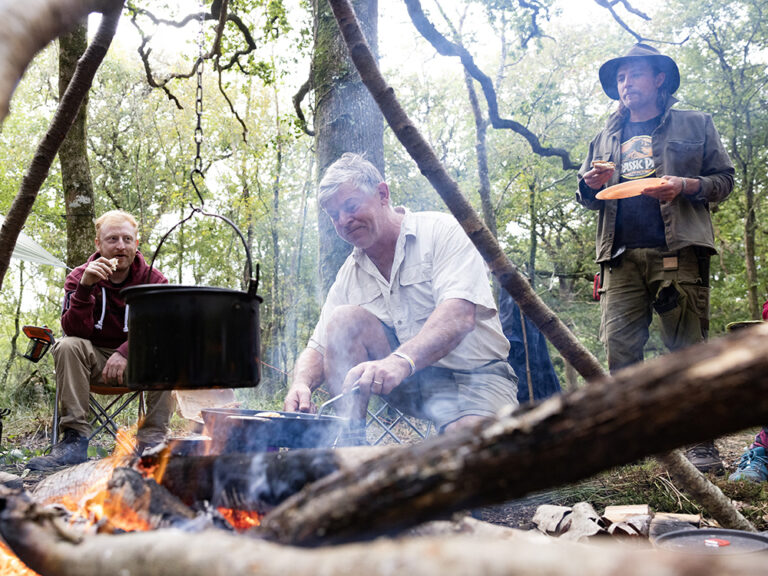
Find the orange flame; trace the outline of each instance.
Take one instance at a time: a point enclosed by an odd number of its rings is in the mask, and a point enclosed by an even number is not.
[[[260,526],[261,514],[255,511],[240,510],[225,508],[217,508],[218,511],[237,532],[244,532],[255,527]]]
[[[14,554],[2,540],[0,540],[0,573],[4,576],[39,576],[39,574],[30,569]]]

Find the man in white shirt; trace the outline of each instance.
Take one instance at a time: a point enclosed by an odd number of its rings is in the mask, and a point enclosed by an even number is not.
[[[441,432],[472,425],[495,414],[503,405],[516,405],[517,378],[507,362],[509,344],[502,331],[484,261],[452,216],[434,212],[413,213],[390,205],[390,192],[378,170],[361,156],[347,153],[328,168],[320,184],[319,203],[332,221],[339,236],[354,246],[331,288],[310,341],[295,365],[293,381],[284,403],[287,411],[314,412],[311,393],[325,382],[332,395],[360,386],[350,417],[362,427],[370,394],[379,394],[405,413],[432,420]]]

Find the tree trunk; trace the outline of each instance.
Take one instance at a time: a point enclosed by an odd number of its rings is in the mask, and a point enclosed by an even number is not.
[[[14,331],[11,337],[9,354],[4,367],[0,376],[0,390],[7,390],[6,385],[10,374],[11,368],[18,354],[18,349],[17,344],[20,333],[20,321],[22,310],[22,303],[25,285],[24,268],[25,268],[24,261],[19,261],[19,289],[18,298],[14,315]]]
[[[537,246],[537,229],[538,223],[536,211],[536,179],[533,175],[528,187],[529,189],[529,218],[530,222],[529,241],[529,256],[527,265],[530,284],[532,289],[535,289],[536,268]]]
[[[64,96],[61,100],[47,132],[38,146],[34,157],[22,181],[21,187],[10,208],[0,231],[0,289],[3,282],[17,238],[31,210],[41,186],[47,177],[51,165],[65,136],[90,88],[93,78],[105,55],[114,36],[121,12],[122,2],[110,2],[109,4],[117,7],[103,15],[98,31],[87,51],[78,63],[76,71]],[[12,3],[13,6],[23,6],[27,10],[31,10],[30,5],[36,2]],[[0,119],[2,115],[2,80],[0,80]],[[49,8],[54,17],[61,17],[54,8]],[[67,16],[64,22],[74,25]],[[5,26],[0,29],[7,29],[10,25],[7,21]],[[56,31],[60,32],[61,28],[55,27]],[[0,47],[5,42],[0,39]],[[0,79],[4,73],[0,69]],[[27,33],[34,34],[33,30]]]
[[[362,83],[348,52],[335,20],[325,0],[314,0],[315,26],[315,48],[312,68],[316,110],[315,123],[318,172],[319,182],[328,166],[346,152],[362,153],[384,174],[383,141],[383,121],[379,110],[367,89]],[[326,214],[318,210],[320,279],[323,296],[327,294],[338,270],[351,250],[351,246],[339,238]],[[352,0],[375,55],[377,51],[378,25],[378,0]]]
[[[457,511],[503,502],[536,491],[581,480],[603,470],[681,446],[762,424],[768,419],[768,324],[763,324],[619,371],[566,395],[552,397],[528,411],[502,414],[496,420],[473,428],[427,440],[368,462],[353,472],[336,473],[309,486],[267,515],[262,525],[265,536],[278,542],[308,545],[357,539],[398,529]]]
[[[744,227],[745,249],[744,257],[745,259],[747,294],[750,317],[751,319],[758,320],[762,318],[762,306],[758,297],[759,291],[759,285],[756,258],[756,232],[758,228],[756,218],[755,186],[752,174],[744,170],[742,176],[742,181],[745,186],[746,212]]]
[[[486,140],[488,121],[483,117],[472,78],[466,70],[464,76],[469,99],[475,122],[475,144],[479,185],[478,191],[480,196],[483,216],[486,225],[493,236],[497,239],[496,213],[491,198],[491,186],[489,176]]]
[[[67,265],[72,268],[83,264],[94,250],[94,229],[93,222],[95,217],[94,196],[87,152],[87,107],[88,99],[87,94],[83,99],[76,117],[61,145],[59,155],[66,214],[67,254]],[[72,77],[76,69],[78,59],[82,56],[87,48],[87,22],[77,26],[68,34],[59,38],[59,98],[63,98]]]
[[[348,0],[329,0],[349,48],[350,53],[363,81],[371,93],[393,131],[456,218],[506,290],[510,293],[523,311],[567,360],[587,379],[601,375],[605,372],[597,359],[581,344],[556,315],[535,293],[526,279],[504,253],[496,240],[471,206],[462,195],[455,181],[451,179],[431,148],[412,123],[382,76],[360,28]]]

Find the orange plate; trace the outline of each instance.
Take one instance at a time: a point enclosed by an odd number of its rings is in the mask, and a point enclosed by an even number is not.
[[[601,200],[618,199],[628,198],[641,195],[642,191],[647,188],[659,186],[668,182],[663,178],[643,178],[643,179],[628,181],[612,186],[601,191],[596,194],[596,198]]]

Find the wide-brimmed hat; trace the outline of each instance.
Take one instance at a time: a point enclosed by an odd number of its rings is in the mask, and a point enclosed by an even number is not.
[[[650,60],[660,71],[664,72],[666,76],[664,85],[671,95],[680,87],[680,76],[678,67],[673,59],[660,53],[656,48],[645,44],[637,43],[623,56],[609,60],[602,65],[599,70],[599,78],[604,91],[611,99],[619,100],[616,77],[618,69],[621,65],[631,60],[643,58]]]

